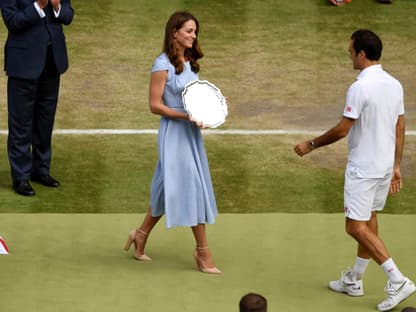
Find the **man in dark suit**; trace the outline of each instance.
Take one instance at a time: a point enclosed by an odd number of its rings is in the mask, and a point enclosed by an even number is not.
[[[21,195],[31,196],[35,194],[29,180],[51,187],[59,187],[59,182],[50,176],[51,150],[52,133],[59,92],[60,75],[68,69],[68,59],[65,38],[62,25],[69,25],[72,21],[74,13],[70,0],[0,0],[0,7],[3,19],[8,31],[8,36],[5,46],[5,70],[8,77],[7,91],[8,99],[8,153],[14,190]]]

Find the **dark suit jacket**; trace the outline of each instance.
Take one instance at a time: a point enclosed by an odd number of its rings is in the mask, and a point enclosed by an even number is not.
[[[34,6],[34,0],[0,0],[0,6],[3,19],[8,31],[8,37],[5,46],[5,70],[8,76],[16,78],[27,79],[37,79],[41,74],[45,66],[48,45],[52,44],[53,54],[58,73],[62,74],[68,67],[68,58],[65,37],[61,24],[67,25],[71,23],[74,15],[70,0],[61,0],[61,10],[58,18],[55,17],[52,6],[49,4],[44,10],[47,16],[43,18],[40,17]]]

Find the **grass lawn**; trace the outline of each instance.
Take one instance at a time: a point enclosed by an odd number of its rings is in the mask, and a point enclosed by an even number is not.
[[[416,0],[398,0],[388,7],[373,0],[354,1],[343,7],[329,6],[326,0],[266,1],[149,1],[133,0],[120,1],[102,0],[98,2],[72,0],[76,13],[72,26],[65,28],[69,49],[71,67],[63,78],[55,128],[123,128],[158,128],[159,118],[149,112],[147,101],[149,72],[153,59],[160,53],[166,20],[174,10],[188,9],[200,19],[200,40],[206,57],[201,60],[201,77],[217,84],[229,100],[230,115],[222,129],[301,129],[324,130],[336,123],[341,113],[346,90],[358,73],[352,69],[347,50],[350,33],[360,27],[368,27],[379,33],[385,44],[382,61],[386,68],[401,80],[406,90],[406,113],[408,130],[416,130],[416,90],[414,86],[416,67],[411,59],[416,35]],[[302,159],[295,157],[291,146],[305,137],[263,136],[206,136],[206,143],[219,207],[221,212],[338,212],[342,202],[342,184],[346,155],[345,141],[315,152]],[[0,212],[143,212],[147,208],[150,183],[157,156],[155,136],[55,136],[52,171],[64,184],[58,191],[37,186],[38,196],[29,199],[16,196],[11,192],[6,149],[6,137],[0,135]],[[403,163],[406,189],[389,203],[386,210],[396,213],[415,213],[414,202],[416,172],[415,139],[408,136]],[[0,129],[7,129],[6,76],[0,75]],[[0,43],[6,39],[6,28],[0,25]]]
[[[223,128],[268,129],[284,128],[323,129],[332,126],[342,111],[346,90],[358,73],[352,69],[348,53],[349,38],[354,29],[366,27],[380,34],[385,46],[382,61],[385,68],[402,81],[406,91],[407,114],[409,127],[416,130],[416,91],[414,84],[416,69],[413,59],[414,43],[416,39],[416,0],[395,0],[395,4],[388,6],[379,4],[374,0],[357,0],[343,7],[335,7],[328,5],[326,0],[258,1],[157,1],[132,0],[118,1],[111,0],[89,1],[72,0],[76,13],[73,23],[65,29],[69,48],[70,60],[70,69],[63,77],[56,128],[157,128],[158,118],[149,114],[147,101],[149,73],[153,60],[161,52],[165,24],[170,14],[176,10],[188,9],[200,19],[200,40],[205,56],[201,61],[201,78],[210,80],[220,87],[230,104],[230,116]],[[6,96],[0,96],[0,128],[6,129]],[[2,75],[0,79],[0,94],[5,94],[6,77]],[[6,35],[5,27],[0,25],[0,42],[4,42]],[[0,54],[0,64],[4,63]]]
[[[253,136],[213,135],[204,135],[218,206],[221,213],[276,212],[308,213],[313,212],[340,212],[343,206],[343,178],[346,155],[345,140],[319,150],[303,158],[299,158],[293,151],[294,143],[306,138],[298,136],[259,135]],[[52,189],[34,184],[37,196],[29,198],[18,196],[12,191],[7,160],[4,156],[0,162],[0,212],[116,213],[129,213],[144,212],[148,206],[151,180],[157,159],[156,135],[117,135],[111,136],[93,135],[89,136],[65,135],[56,135],[54,139],[54,158],[52,174],[62,182],[62,188]],[[386,211],[390,213],[416,213],[416,209],[414,205],[416,193],[415,137],[408,137],[403,163],[404,187],[402,192],[389,200]],[[6,136],[0,136],[1,153],[5,156]]]
[[[384,274],[372,263],[366,274],[366,297],[352,298],[330,292],[326,287],[328,280],[339,278],[340,271],[354,261],[354,242],[344,234],[342,208],[343,173],[346,159],[346,140],[319,150],[301,159],[293,153],[293,145],[307,137],[299,136],[256,135],[252,136],[208,135],[204,137],[220,214],[215,225],[207,227],[217,266],[225,272],[223,276],[210,276],[195,272],[191,256],[194,244],[189,229],[166,230],[162,223],[155,229],[146,251],[155,259],[151,264],[140,263],[121,250],[128,231],[139,223],[148,204],[151,179],[157,158],[156,135],[55,135],[51,173],[63,183],[59,189],[51,189],[35,184],[36,197],[27,198],[14,194],[11,188],[5,135],[0,135],[0,233],[10,246],[10,256],[0,256],[0,310],[9,312],[174,311],[236,311],[238,300],[249,291],[260,292],[268,298],[270,311],[374,311],[376,304],[383,298]],[[62,78],[60,100],[56,117],[56,129],[145,129],[158,127],[159,118],[149,113],[147,100],[149,73],[153,60],[161,52],[165,23],[172,12],[185,9],[195,14],[200,22],[200,40],[205,56],[202,60],[200,77],[216,84],[229,101],[229,118],[221,129],[291,129],[324,130],[337,123],[342,111],[346,91],[358,73],[352,69],[347,50],[351,33],[358,28],[370,28],[380,35],[385,45],[382,61],[384,68],[401,80],[404,87],[408,130],[416,130],[416,67],[413,58],[416,39],[416,0],[395,0],[393,5],[380,5],[374,0],[356,0],[341,8],[329,6],[326,0],[259,1],[237,0],[187,0],[181,1],[107,0],[93,1],[71,0],[76,13],[72,26],[65,28],[70,58],[70,69]],[[381,229],[385,241],[403,272],[412,274],[415,260],[414,238],[416,179],[416,137],[408,135],[403,160],[404,190],[398,195],[389,199],[385,211],[380,217]],[[6,76],[0,74],[0,130],[7,129]],[[7,33],[4,25],[0,25],[0,44],[6,40]],[[414,296],[404,304],[416,306]]]
[[[364,284],[365,296],[357,298],[335,293],[327,289],[327,281],[339,278],[341,271],[354,262],[355,242],[344,233],[343,214],[221,214],[215,225],[208,226],[208,235],[217,266],[225,273],[220,276],[202,274],[195,270],[192,255],[194,243],[189,229],[183,228],[168,230],[161,224],[156,228],[149,240],[147,252],[153,259],[152,263],[137,262],[132,257],[132,251],[125,253],[122,249],[128,232],[144,215],[129,214],[3,214],[0,219],[0,229],[10,248],[10,255],[0,257],[0,297],[3,312],[76,312],[151,311],[170,312],[187,311],[191,312],[238,311],[238,300],[246,293],[254,291],[265,295],[269,303],[269,311],[299,312],[305,310],[313,312],[329,311],[346,312],[371,312],[384,297],[385,276],[380,268],[371,262],[366,273]],[[415,215],[381,215],[380,228],[390,249],[402,271],[414,279],[414,260],[416,256],[414,245],[414,231]],[[398,310],[408,305],[416,306],[416,295],[399,306]]]

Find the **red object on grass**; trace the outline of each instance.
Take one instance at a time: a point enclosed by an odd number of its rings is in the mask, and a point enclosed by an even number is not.
[[[8,254],[9,252],[8,248],[3,238],[0,235],[0,254]]]

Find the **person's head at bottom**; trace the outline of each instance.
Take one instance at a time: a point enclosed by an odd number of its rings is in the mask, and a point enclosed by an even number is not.
[[[248,293],[242,297],[239,303],[239,311],[242,312],[267,312],[267,302],[266,298],[261,295],[254,293]]]

